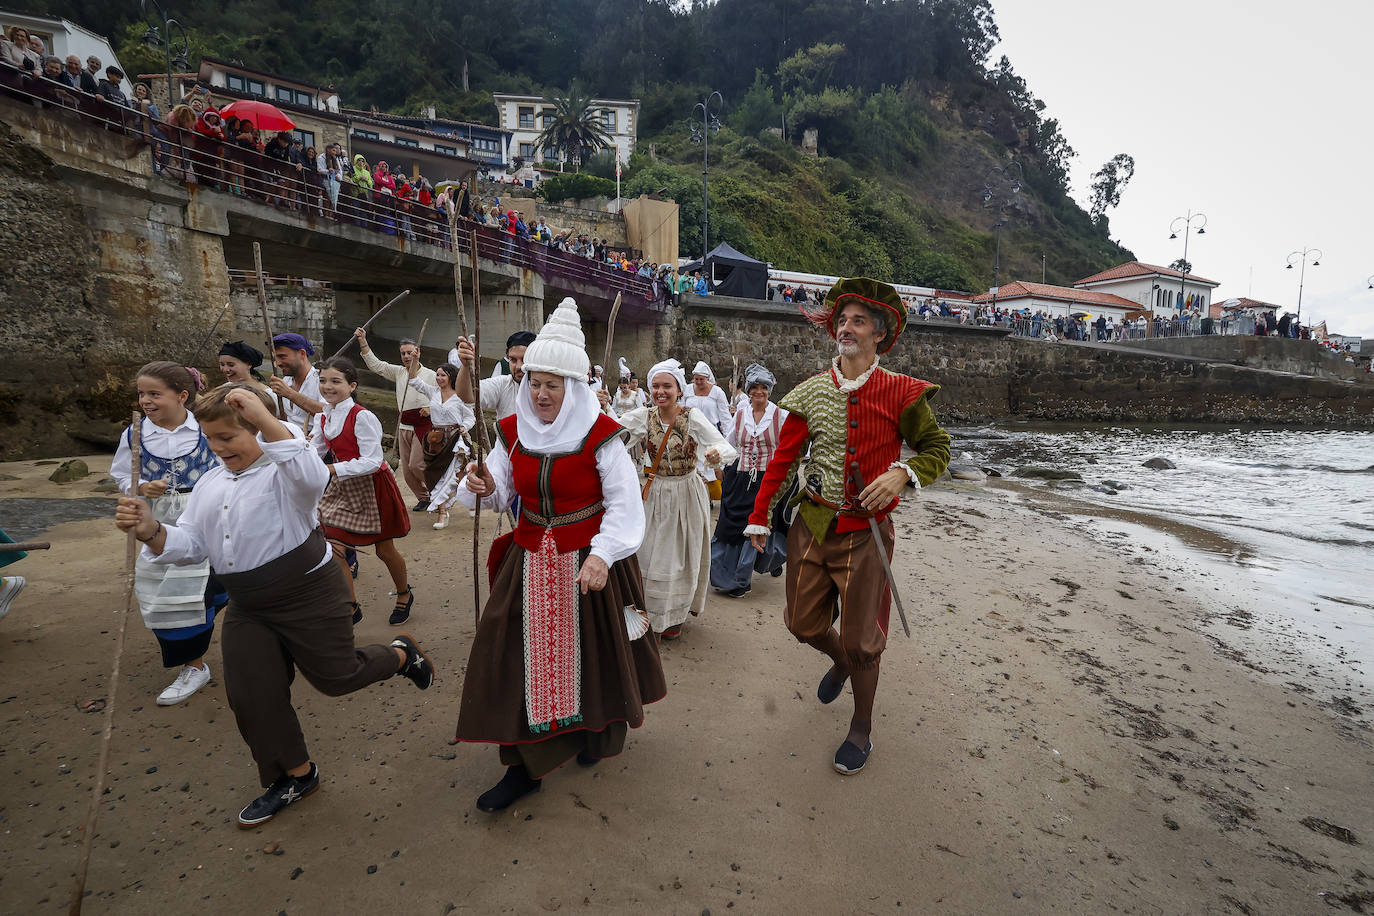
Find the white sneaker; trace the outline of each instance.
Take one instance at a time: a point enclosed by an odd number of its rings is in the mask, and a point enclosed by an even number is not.
[[[8,576],[0,579],[0,619],[7,614],[14,599],[26,587],[26,581],[23,577],[13,576]]]
[[[157,697],[157,706],[169,706],[178,704],[187,699],[209,682],[211,675],[208,663],[202,668],[196,668],[188,665],[183,667],[174,682]]]

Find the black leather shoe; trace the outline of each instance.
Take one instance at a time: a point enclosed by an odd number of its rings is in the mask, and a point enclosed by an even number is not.
[[[305,776],[297,777],[285,775],[276,780],[266,792],[240,811],[237,817],[237,821],[240,827],[249,828],[260,825],[270,820],[284,808],[314,793],[319,787],[319,771],[317,766],[311,762],[310,771]]]
[[[506,773],[498,784],[480,796],[476,803],[478,808],[484,812],[491,813],[503,810],[524,796],[540,791],[542,780],[531,778],[523,765],[516,765],[507,768]]]
[[[353,608],[352,623],[355,625],[361,622],[363,618],[363,614],[361,610],[360,605],[356,602],[349,602]]]
[[[577,754],[576,761],[579,766],[586,767],[591,767],[595,766],[600,762],[602,758],[591,755],[588,751],[582,750]]]
[[[396,603],[389,618],[390,625],[399,625],[404,623],[408,620],[414,599],[413,590],[409,585],[405,590],[406,598],[402,603],[398,593]]]

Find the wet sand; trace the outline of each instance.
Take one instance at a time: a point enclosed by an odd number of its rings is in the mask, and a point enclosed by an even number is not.
[[[473,800],[500,775],[494,749],[450,743],[473,626],[467,518],[437,533],[423,516],[402,544],[418,599],[409,629],[437,662],[440,680],[425,694],[401,680],[332,700],[299,683],[295,698],[323,780],[322,791],[254,832],[236,829],[232,815],[260,791],[219,682],[218,637],[208,657],[216,679],[184,705],[163,710],[152,701],[170,679],[139,619],[130,620],[107,799],[95,843],[86,913],[334,913],[384,906],[417,913],[578,911],[595,912],[1301,913],[1374,907],[1374,754],[1367,705],[1325,679],[1281,672],[1217,634],[1212,582],[1191,572],[1185,546],[1144,546],[1094,530],[1094,524],[1004,489],[954,483],[929,489],[899,511],[896,567],[916,638],[894,625],[880,683],[873,755],[864,774],[844,779],[829,764],[849,719],[849,694],[827,708],[814,699],[824,660],[789,637],[782,624],[783,580],[760,578],[745,599],[714,598],[680,641],[662,648],[670,690],[620,757],[586,771],[573,765],[546,778],[543,791],[497,817],[476,811]],[[80,702],[104,695],[122,590],[123,539],[107,520],[84,520],[51,529],[54,548],[6,569],[31,583],[0,627],[4,782],[0,794],[0,911],[35,913],[64,911],[93,779],[102,716],[78,710]],[[100,474],[62,487],[45,481],[52,466],[0,463],[0,498],[90,498]],[[365,553],[359,582],[362,641],[388,640],[389,581],[378,561]]]

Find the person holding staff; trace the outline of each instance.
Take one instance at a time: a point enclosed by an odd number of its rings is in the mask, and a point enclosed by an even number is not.
[[[587,767],[622,751],[628,729],[643,724],[643,706],[666,695],[666,683],[643,610],[645,600],[635,554],[646,529],[636,473],[619,438],[621,425],[601,411],[587,381],[588,357],[575,302],[565,298],[528,350],[514,415],[498,422],[498,442],[482,467],[470,463],[459,499],[502,512],[519,493],[522,507],[515,530],[494,542],[488,567],[494,576],[467,667],[456,735],[462,741],[497,743],[506,774],[476,801],[480,811],[495,812],[540,789],[542,777],[572,758]]]
[[[381,446],[382,428],[377,416],[352,400],[358,384],[357,370],[347,358],[336,357],[320,365],[320,390],[326,404],[310,439],[317,454],[327,461],[331,480],[320,501],[319,518],[342,570],[352,572],[346,556],[346,549],[375,545],[376,555],[386,566],[395,586],[396,603],[388,622],[395,626],[407,621],[415,598],[408,582],[406,564],[393,541],[409,534],[410,519],[393,472],[385,460]],[[348,581],[355,624],[363,619],[351,574]]]
[[[642,441],[647,468],[643,492],[649,532],[639,550],[649,616],[655,632],[668,641],[678,638],[689,615],[698,616],[704,608],[709,584],[709,502],[706,485],[698,471],[698,463],[710,470],[736,459],[737,452],[699,411],[679,403],[688,387],[678,360],[670,359],[653,366],[647,375],[654,406],[632,410],[619,419],[633,439]]]
[[[429,511],[438,513],[439,519],[432,525],[436,529],[446,528],[449,523],[448,508],[454,496],[452,481],[443,490],[443,498],[436,497],[445,481],[457,476],[457,472],[466,466],[471,449],[465,440],[467,431],[473,427],[475,419],[472,409],[459,398],[454,388],[459,369],[447,362],[433,372],[437,383],[432,386],[419,377],[420,367],[417,359],[408,366],[410,387],[429,400],[429,406],[421,410],[432,426],[422,440],[425,465],[425,484],[430,497]]]
[[[235,385],[211,390],[196,407],[201,430],[220,463],[201,478],[176,525],[159,522],[144,499],[120,497],[115,516],[116,526],[141,540],[145,559],[168,565],[194,565],[208,561],[229,595],[222,633],[225,689],[240,732],[252,752],[265,792],[238,812],[240,827],[256,827],[318,789],[321,775],[308,750],[291,700],[290,685],[296,670],[325,695],[338,697],[399,674],[426,690],[435,678],[432,664],[409,634],[400,634],[388,645],[354,646],[347,585],[316,522],[316,508],[331,474],[311,448],[274,417],[267,396],[247,386]],[[258,531],[255,519],[266,505],[278,510],[280,524],[268,531]]]
[[[200,385],[190,369],[165,360],[143,365],[136,379],[139,404],[144,416],[140,423],[140,464],[138,481],[131,480],[131,428],[120,439],[110,473],[122,493],[148,499],[154,519],[173,525],[184,511],[197,483],[218,464],[192,411]],[[157,698],[157,706],[181,704],[208,683],[212,674],[204,658],[213,637],[216,612],[226,603],[221,584],[213,576],[207,562],[172,569],[141,556],[135,565],[135,592],[144,622],[157,638],[164,667],[180,669],[175,679]]]
[[[420,350],[415,341],[408,338],[402,339],[399,346],[401,365],[386,363],[375,356],[368,343],[365,330],[359,327],[354,333],[359,345],[360,353],[368,370],[393,382],[399,414],[396,436],[397,452],[404,481],[418,500],[411,511],[423,511],[429,509],[430,493],[425,474],[425,457],[422,443],[432,424],[430,418],[421,412],[428,406],[428,398],[409,385],[410,378],[414,377],[431,386],[436,385],[435,372],[422,365]]]
[[[828,656],[832,663],[818,686],[818,699],[826,705],[838,698],[847,679],[853,683],[854,710],[849,729],[834,758],[834,769],[845,776],[861,772],[873,747],[870,737],[880,660],[886,644],[891,596],[883,555],[890,561],[895,538],[891,515],[905,486],[928,487],[948,467],[950,436],[938,423],[929,402],[940,386],[879,367],[880,353],[888,352],[905,326],[908,313],[892,285],[865,278],[838,280],[823,301],[813,301],[802,313],[835,339],[838,352],[829,369],[804,381],[783,398],[779,405],[788,411],[779,444],[765,473],[745,532],[760,553],[767,548],[772,513],[797,460],[809,448],[797,519],[788,533],[785,621],[792,635]],[[832,624],[838,598],[839,632]],[[903,444],[916,454],[902,460]],[[875,537],[869,520],[874,520],[882,542]]]
[[[272,392],[283,402],[287,420],[308,433],[314,416],[322,412],[324,406],[320,393],[318,372],[309,359],[316,353],[313,346],[302,334],[284,333],[273,336],[274,362],[281,375],[273,376],[269,383]]]

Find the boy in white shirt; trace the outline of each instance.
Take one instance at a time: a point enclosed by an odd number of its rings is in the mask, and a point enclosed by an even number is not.
[[[153,518],[147,502],[130,496],[119,499],[115,524],[145,544],[144,557],[157,563],[192,564],[207,560],[230,596],[222,631],[225,688],[240,731],[253,754],[266,792],[239,812],[238,825],[251,828],[271,819],[284,807],[314,792],[319,786],[319,768],[311,761],[289,693],[295,668],[322,693],[338,697],[400,673],[425,690],[433,683],[433,666],[411,637],[402,633],[388,645],[354,646],[348,587],[319,528],[315,509],[329,479],[329,469],[309,446],[274,417],[266,394],[242,383],[213,390],[196,406],[197,421],[221,465],[202,476],[176,525],[165,525]],[[275,513],[280,525],[265,531],[259,523],[264,512]]]

